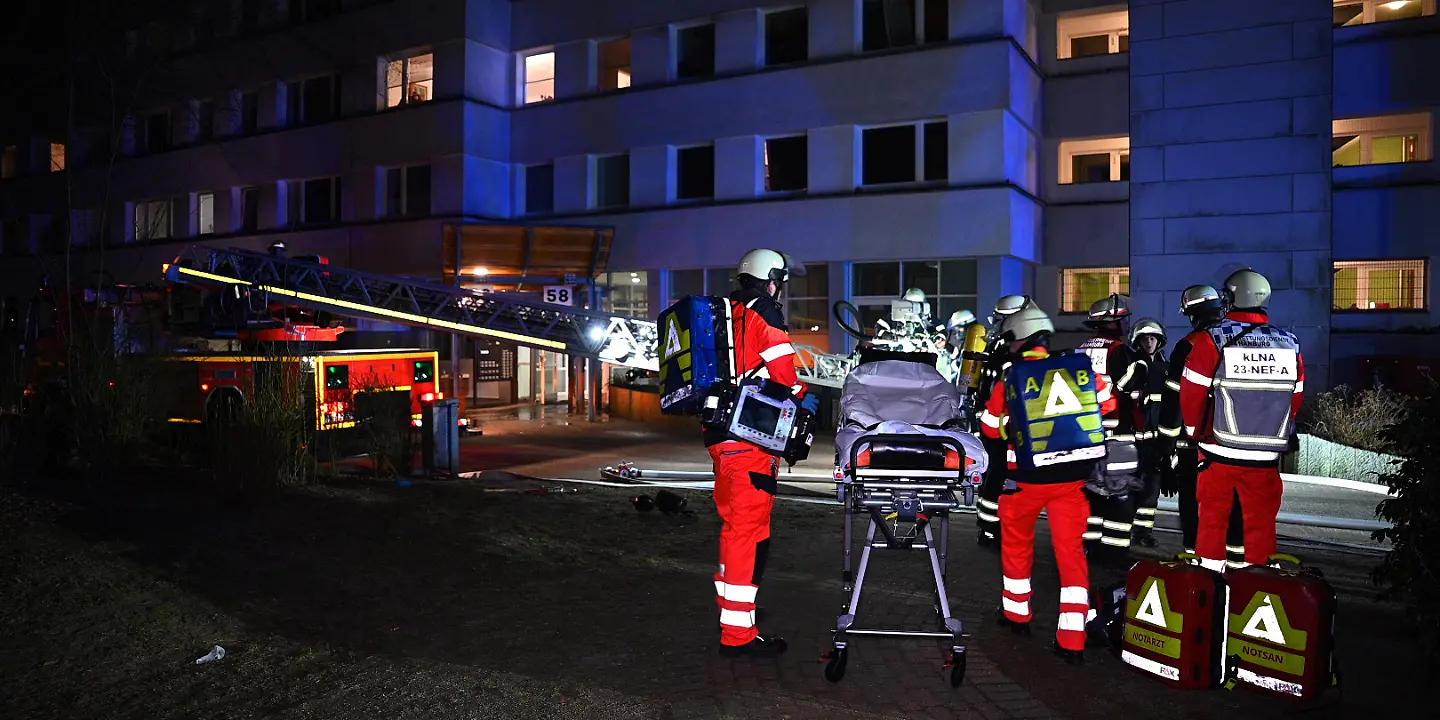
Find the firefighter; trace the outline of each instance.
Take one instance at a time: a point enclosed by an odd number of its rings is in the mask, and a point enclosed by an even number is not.
[[[1200,457],[1196,495],[1199,507],[1196,549],[1203,566],[1222,572],[1226,567],[1226,531],[1235,493],[1239,494],[1244,522],[1246,564],[1265,564],[1276,551],[1276,520],[1284,493],[1278,462],[1294,441],[1295,421],[1303,399],[1304,365],[1297,337],[1269,323],[1267,308],[1272,286],[1264,276],[1249,268],[1234,272],[1224,283],[1223,296],[1228,315],[1195,340],[1182,368],[1180,404],[1185,431],[1198,442]]]
[[[982,419],[982,434],[1007,446],[1006,478],[999,504],[1002,545],[1003,593],[997,622],[1020,635],[1029,635],[1031,584],[1036,522],[1040,513],[1046,511],[1060,577],[1059,617],[1054,652],[1072,665],[1082,662],[1090,613],[1088,565],[1083,540],[1089,508],[1084,488],[1106,450],[1101,417],[1117,403],[1104,376],[1093,371],[1088,357],[1077,353],[1050,355],[1047,348],[1055,326],[1040,308],[1028,307],[1006,317],[998,334],[1016,360],[988,397]]]
[[[706,426],[705,442],[713,461],[715,480],[714,498],[722,523],[718,571],[714,577],[721,622],[721,655],[728,657],[775,657],[787,648],[784,639],[759,634],[756,625],[756,597],[765,567],[770,541],[770,522],[780,461],[755,445],[729,439],[724,428]],[[779,297],[793,270],[797,276],[803,272],[778,251],[759,249],[748,252],[738,266],[736,291],[731,294],[737,374],[768,378],[792,389],[811,413],[818,411],[818,398],[808,393],[798,377],[792,345]]]
[[[1113,388],[1118,401],[1104,419],[1107,439],[1114,446],[1133,445],[1135,441],[1137,408],[1130,396],[1137,381],[1136,355],[1129,347],[1126,337],[1130,312],[1127,298],[1115,293],[1092,304],[1084,324],[1096,334],[1080,345],[1079,350],[1090,358],[1095,371],[1106,379]],[[1135,509],[1134,494],[1126,488],[1106,488],[1092,485],[1090,497],[1091,509],[1085,534],[1087,550],[1092,557],[1100,561],[1123,562],[1128,558]]]
[[[1185,433],[1180,407],[1180,391],[1184,365],[1194,344],[1207,337],[1207,329],[1224,318],[1223,302],[1218,291],[1207,285],[1192,285],[1182,292],[1180,311],[1190,322],[1192,332],[1177,342],[1169,361],[1161,405],[1159,431],[1163,439],[1173,444],[1168,470],[1161,479],[1164,493],[1177,495],[1184,553],[1195,554],[1198,519],[1198,505],[1196,499],[1199,455],[1194,439]],[[1226,546],[1230,567],[1242,567],[1244,562],[1243,521],[1237,492],[1230,517]]]
[[[977,496],[977,541],[980,546],[998,548],[1000,539],[999,498],[1005,482],[1005,446],[1003,441],[988,439],[982,435],[982,441],[987,452],[989,464]],[[977,409],[987,401],[1012,359],[1004,341],[1000,339],[1000,329],[1002,320],[1024,308],[1035,307],[1030,297],[1022,295],[1009,295],[999,299],[988,319],[991,327],[990,336],[976,397]]]
[[[1140,374],[1134,384],[1137,388],[1130,392],[1130,398],[1138,404],[1137,423],[1137,441],[1140,447],[1142,489],[1137,496],[1132,531],[1132,541],[1148,548],[1158,545],[1153,532],[1164,470],[1168,469],[1171,454],[1169,443],[1158,433],[1161,403],[1167,375],[1167,361],[1163,350],[1167,342],[1166,330],[1157,319],[1144,318],[1133,324],[1129,335],[1131,348],[1135,353]]]

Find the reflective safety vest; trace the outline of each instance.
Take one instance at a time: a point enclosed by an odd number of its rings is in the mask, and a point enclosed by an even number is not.
[[[1012,443],[1016,454],[1016,468],[1032,469],[1076,461],[1100,459],[1106,454],[1100,404],[1098,399],[1096,375],[1086,354],[1067,353],[1036,360],[1018,362],[1010,367],[1005,379],[1006,404]]]
[[[1231,449],[1282,453],[1287,450],[1294,427],[1292,403],[1299,376],[1299,342],[1293,334],[1267,324],[1254,325],[1226,319],[1207,330],[1219,351],[1219,366],[1214,374],[1210,392],[1211,430],[1216,444]]]
[[[1106,376],[1112,382],[1118,379],[1112,373],[1117,372],[1123,373],[1127,368],[1110,368],[1109,363],[1111,352],[1125,343],[1118,338],[1094,337],[1087,340],[1078,346],[1077,350],[1088,356],[1095,371]]]

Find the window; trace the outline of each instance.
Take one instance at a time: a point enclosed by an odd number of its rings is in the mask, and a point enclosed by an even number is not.
[[[1129,295],[1129,267],[1124,267],[1064,269],[1061,275],[1061,313],[1087,313],[1092,304],[1112,294]]]
[[[338,118],[340,114],[340,79],[338,75],[306,79],[288,84],[287,107],[291,126],[313,124],[325,122]]]
[[[155,200],[157,201],[137,202],[134,206],[134,238],[138,241],[163,239],[171,237],[172,214],[171,209],[172,204],[170,200]]]
[[[684,200],[714,198],[715,157],[713,144],[679,149],[676,152],[676,199]]]
[[[948,180],[948,123],[944,121],[932,121],[923,123],[869,128],[862,130],[862,185],[866,186]]]
[[[1427,275],[1427,261],[1422,259],[1408,260],[1362,261],[1338,261],[1334,263],[1334,285],[1332,309],[1339,311],[1422,310],[1427,308],[1425,294]]]
[[[386,201],[385,216],[390,217],[419,217],[429,215],[431,210],[431,165],[421,165],[408,167],[387,169],[385,179]]]
[[[554,99],[555,93],[555,56],[553,51],[534,54],[524,57],[524,83],[524,104],[530,104]]]
[[[669,296],[666,304],[672,304],[682,298],[694,295],[706,295],[706,272],[701,269],[668,270],[669,284]],[[716,294],[726,297],[729,293],[728,286],[724,291]]]
[[[198,221],[197,234],[206,235],[215,233],[215,193],[198,193],[197,200],[197,217]]]
[[[1334,0],[1333,23],[1335,27],[1344,27],[1381,22],[1416,18],[1436,13],[1436,0]]]
[[[0,176],[4,179],[11,179],[19,176],[21,169],[21,160],[18,146],[12,145],[4,147],[3,159],[3,163],[0,163]]]
[[[1057,18],[1057,59],[1079,58],[1120,53],[1127,53],[1129,49],[1128,10],[1122,7],[1117,9],[1107,9],[1064,14]]]
[[[676,56],[677,60],[676,75],[677,79],[711,77],[715,72],[715,58],[716,52],[715,27],[712,23],[679,29],[676,34],[677,43]]]
[[[808,8],[800,7],[765,14],[765,65],[770,66],[781,65],[805,61],[808,57]]]
[[[889,318],[891,301],[900,299],[905,289],[917,288],[925,292],[933,317],[944,319],[959,309],[977,310],[977,262],[971,259],[947,259],[894,262],[866,262],[854,263],[851,268],[852,300],[861,314],[860,321],[865,328],[872,328],[877,319]]]
[[[804,135],[765,139],[764,152],[765,192],[787,192],[802,191],[807,188],[808,172],[808,138]]]
[[[648,271],[617,271],[602,274],[596,278],[596,284],[602,289],[603,295],[601,303],[602,311],[628,317],[649,318],[648,301]]]
[[[98,237],[100,211],[98,207],[73,211],[71,217],[71,244],[80,247],[89,246],[95,244]]]
[[[1332,125],[1333,166],[1338,167],[1424,161],[1431,160],[1431,114],[1427,112],[1385,116],[1335,120]]]
[[[525,169],[525,205],[524,212],[528,214],[553,212],[554,204],[554,164],[549,164],[529,166]]]
[[[1058,182],[1062,184],[1128,181],[1130,176],[1129,138],[1120,137],[1062,141],[1059,145]]]
[[[258,217],[259,189],[255,187],[246,187],[239,190],[238,204],[240,208],[238,232],[252,232],[258,231]]]
[[[49,147],[50,161],[50,171],[55,172],[64,171],[66,168],[66,145],[62,143],[50,143]]]
[[[427,102],[433,98],[434,65],[432,52],[403,59],[393,60],[387,64],[386,83],[386,108],[392,108],[400,105]]]
[[[209,142],[214,136],[215,112],[215,103],[211,100],[204,100],[197,103],[196,108],[196,133],[195,142]]]
[[[949,25],[948,0],[864,0],[862,11],[862,49],[867,52],[943,42],[949,40]]]
[[[172,137],[171,120],[170,112],[156,112],[147,117],[144,131],[143,152],[158,152],[170,149]]]
[[[239,132],[246,135],[255,133],[258,129],[258,94],[254,92],[247,92],[240,95],[237,109],[239,113]]]
[[[307,225],[330,224],[340,220],[340,180],[337,176],[291,182],[288,187],[289,215],[292,225]]]
[[[599,80],[599,90],[604,91],[623,89],[631,87],[631,40],[627,37],[601,43],[598,48]]]
[[[823,263],[805,264],[806,275],[802,276],[793,276],[787,284],[782,298],[787,305],[786,316],[792,338],[796,343],[818,347],[822,352],[830,352],[829,338],[830,314],[828,266]]]
[[[621,208],[629,206],[630,186],[630,158],[628,154],[600,157],[596,159],[596,193],[595,202],[597,208]]]
[[[340,0],[289,0],[290,23],[296,24],[312,22],[339,14],[340,10]]]

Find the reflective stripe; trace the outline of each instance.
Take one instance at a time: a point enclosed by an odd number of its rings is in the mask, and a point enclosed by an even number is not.
[[[1085,629],[1085,613],[1079,612],[1065,612],[1059,614],[1058,630],[1063,631],[1078,631],[1083,632]]]
[[[1098,615],[1096,608],[1091,607],[1087,612],[1086,617],[1087,623],[1095,620]]]
[[[1002,596],[1002,609],[1007,612],[1013,613],[1027,618],[1031,615],[1028,602],[1022,601],[1015,601]]]
[[[1099,537],[1101,544],[1117,547],[1122,547],[1126,548],[1130,547],[1131,542],[1128,536],[1122,539],[1118,538],[1113,538],[1106,536]]]
[[[977,499],[977,504],[982,507],[992,510],[998,510],[999,504],[982,497]]]
[[[1225,560],[1215,560],[1201,557],[1200,560],[1200,565],[1207,569],[1218,572],[1223,572],[1225,568],[1226,562]]]
[[[1278,460],[1282,453],[1268,451],[1246,450],[1233,449],[1207,443],[1200,443],[1199,447],[1208,454],[1231,459],[1258,462],[1266,462]]]
[[[1004,591],[1014,594],[1027,594],[1031,592],[1031,582],[1029,578],[1025,578],[1019,579],[1001,576],[1003,577],[1003,587]]]
[[[1118,471],[1133,470],[1138,469],[1140,463],[1136,462],[1115,462],[1106,464],[1106,469],[1113,472]]]
[[[1166,387],[1176,391],[1179,391],[1181,388],[1181,384],[1177,381],[1171,380],[1167,378],[1165,382]]]
[[[1117,434],[1110,437],[1107,439],[1120,442],[1134,442],[1137,438],[1137,436],[1132,434]]]
[[[1085,587],[1075,586],[1066,586],[1060,588],[1060,604],[1067,604],[1088,605],[1088,591]]]
[[[796,352],[792,343],[781,343],[760,351],[759,355],[761,359],[767,363],[788,355],[792,355]]]
[[[1184,429],[1186,434],[1187,435],[1193,438],[1196,434],[1196,427],[1187,425]]]
[[[1098,516],[1091,516],[1087,518],[1087,524],[1092,525],[1099,525],[1103,522],[1103,518]]]
[[[1142,520],[1138,519],[1133,523],[1135,527],[1148,528],[1154,528],[1155,524],[1154,520]]]
[[[1136,509],[1136,515],[1147,515],[1154,516],[1157,512],[1156,508],[1146,507],[1140,507]]]
[[[997,523],[1000,521],[998,516],[985,513],[985,512],[977,509],[976,513],[978,518],[982,521],[987,522]]]
[[[1138,669],[1169,680],[1176,681],[1180,680],[1180,672],[1178,668],[1160,663],[1135,654],[1128,650],[1122,650],[1122,661]]]
[[[992,428],[998,429],[1001,425],[1000,418],[986,410],[981,415],[980,419],[983,424]]]
[[[1098,540],[1102,538],[1102,533],[1098,531],[1084,532],[1081,539],[1088,540]]]
[[[1294,393],[1302,393],[1304,388],[1304,381],[1300,380],[1295,383],[1294,389]]]
[[[798,396],[803,392],[805,388],[800,384],[790,386],[792,393]]]
[[[1162,427],[1158,429],[1160,433],[1168,437],[1179,437],[1181,430],[1179,427]]]
[[[1102,426],[1108,428],[1114,428],[1119,426],[1119,419],[1106,419],[1102,421]]]
[[[1249,566],[1249,563],[1241,561],[1227,561],[1226,564],[1228,570],[1235,570],[1242,569]]]
[[[715,585],[716,591],[717,596],[723,597],[725,593],[726,584],[721,581],[715,581]]]
[[[740,585],[726,585],[721,594],[724,599],[728,601],[740,603],[754,603],[758,592],[758,587],[754,586]]]
[[[1017,457],[1014,449],[1012,447],[1007,449],[1007,463],[1013,463],[1017,462]]]
[[[1199,373],[1186,366],[1181,374],[1184,379],[1196,384],[1206,387],[1210,387],[1213,383],[1212,378]]]
[[[1163,395],[1159,393],[1153,393],[1147,396],[1150,402],[1159,402],[1163,400]]]
[[[1131,530],[1131,523],[1125,523],[1114,521],[1104,520],[1102,524],[1105,529],[1127,532]]]
[[[1299,697],[1303,697],[1303,685],[1289,682],[1273,677],[1260,675],[1243,667],[1236,667],[1236,677],[1242,681],[1273,691]]]
[[[1242,554],[1246,551],[1244,546],[1239,546],[1227,545],[1226,550],[1231,553]]]
[[[741,611],[722,609],[720,613],[720,623],[727,626],[743,628],[750,628],[755,626],[754,611]]]
[[[1102,403],[1111,399],[1113,396],[1109,385],[1097,391],[1096,396],[1096,401]]]

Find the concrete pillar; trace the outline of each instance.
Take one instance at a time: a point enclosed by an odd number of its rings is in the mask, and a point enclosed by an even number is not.
[[[632,207],[641,207],[662,205],[671,201],[675,195],[675,179],[672,170],[675,160],[675,152],[673,146],[664,145],[635,149],[631,151],[631,177],[630,186]]]
[[[1013,294],[1026,294],[1029,283],[1027,282],[1030,271],[1025,261],[1009,256],[988,256],[977,259],[977,317],[984,318],[994,307],[997,300],[1001,297]],[[1053,313],[1053,307],[1046,310]]]
[[[853,124],[808,130],[808,189],[809,193],[850,192],[857,186],[860,176],[859,168],[860,156],[860,132]]]
[[[467,39],[464,43],[465,59],[463,70],[463,86],[466,96],[497,106],[508,107],[515,103],[516,91],[512,89],[515,75],[513,69],[516,62],[513,55],[484,44]],[[441,80],[440,72],[437,67],[437,83]]]
[[[859,51],[862,37],[861,10],[862,0],[812,0],[809,5],[809,57],[813,59],[853,55]]]
[[[276,81],[264,84],[257,91],[258,101],[257,124],[260,129],[275,129],[285,127],[287,123],[287,92],[285,83]]]
[[[926,0],[926,6],[939,2],[948,2],[950,39],[962,39],[1006,35],[1016,40],[1032,58],[1036,57],[1037,10],[1033,4],[1034,0]]]
[[[589,155],[580,155],[558,158],[554,162],[554,185],[555,191],[554,210],[559,213],[582,212],[590,207],[590,196],[592,192],[591,173],[590,168],[592,163]]]
[[[763,190],[764,167],[764,141],[760,136],[749,135],[722,139],[715,141],[715,196],[717,200],[748,198],[754,197]]]
[[[674,32],[670,25],[662,25],[638,30],[632,34],[631,56],[632,86],[640,87],[668,82],[673,77],[674,59]]]
[[[758,9],[748,9],[721,15],[716,19],[716,72],[720,74],[750,70],[760,67],[763,61],[764,39],[764,14]]]
[[[1330,186],[1332,101],[1332,4],[1329,0],[1291,0],[1258,7],[1243,0],[1210,0],[1200,3],[1171,0],[1139,0],[1130,2],[1131,148],[1131,291],[1142,308],[1175,308],[1182,288],[1195,283],[1220,284],[1232,271],[1248,265],[1268,277],[1275,291],[1270,307],[1274,323],[1297,334],[1305,352],[1308,385],[1318,390],[1328,387],[1329,364],[1331,236]],[[1170,311],[1159,315],[1181,332],[1180,318]]]
[[[557,45],[555,49],[555,98],[560,99],[582,96],[595,92],[597,78],[595,58],[596,54],[596,42],[589,39]]]

